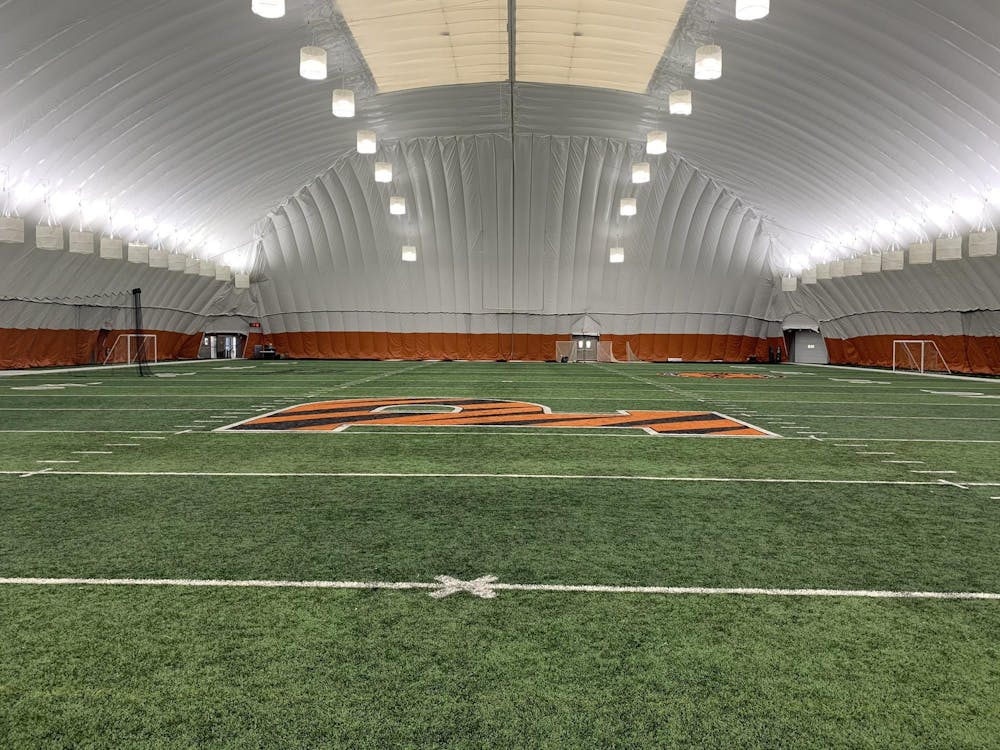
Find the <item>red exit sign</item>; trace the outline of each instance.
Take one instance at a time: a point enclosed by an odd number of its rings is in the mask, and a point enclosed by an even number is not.
[[[257,329],[261,328],[261,323],[259,322],[251,322],[249,325],[250,328],[257,328]]]

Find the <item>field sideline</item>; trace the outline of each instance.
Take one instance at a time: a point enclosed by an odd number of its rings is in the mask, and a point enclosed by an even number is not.
[[[993,748],[1000,736],[1000,381],[938,378],[836,368],[672,364],[562,365],[529,363],[236,361],[157,366],[149,379],[126,369],[39,372],[0,381],[0,747],[691,748]],[[411,405],[379,407],[379,420],[359,412],[341,432],[229,430],[252,420],[341,424],[337,404],[310,410],[299,405],[362,398],[379,403],[400,400],[506,400],[574,416],[583,427],[567,428],[512,408],[514,427],[487,402],[480,423],[421,427]],[[646,413],[622,421],[701,431],[692,437],[594,425],[618,411]],[[763,437],[723,435],[748,424]]]

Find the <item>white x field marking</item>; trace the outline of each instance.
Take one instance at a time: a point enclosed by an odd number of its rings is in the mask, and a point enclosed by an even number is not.
[[[501,591],[520,591],[550,593],[633,594],[672,596],[682,595],[853,598],[896,599],[969,600],[1000,601],[1000,593],[980,592],[893,591],[889,590],[746,588],[538,584],[500,583],[496,576],[489,575],[466,581],[448,576],[438,576],[435,583],[425,582],[237,580],[193,579],[31,578],[0,578],[0,585],[49,586],[99,586],[237,588],[271,588],[385,590],[427,590],[432,598],[441,599],[459,593],[467,593],[475,598],[492,599]]]

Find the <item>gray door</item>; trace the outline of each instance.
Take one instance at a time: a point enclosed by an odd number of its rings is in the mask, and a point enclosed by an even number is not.
[[[785,332],[792,338],[792,361],[796,363],[815,364],[829,364],[829,358],[824,339],[818,332],[810,330],[797,330]]]

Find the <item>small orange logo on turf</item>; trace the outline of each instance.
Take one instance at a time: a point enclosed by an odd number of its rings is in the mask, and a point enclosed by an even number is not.
[[[767,432],[714,412],[641,411],[621,411],[611,414],[552,413],[548,407],[532,403],[493,399],[457,398],[379,398],[375,399],[345,399],[303,404],[221,428],[226,431],[311,431],[340,432],[353,426],[430,427],[538,427],[561,428],[636,428],[652,434],[694,435],[769,436]]]

